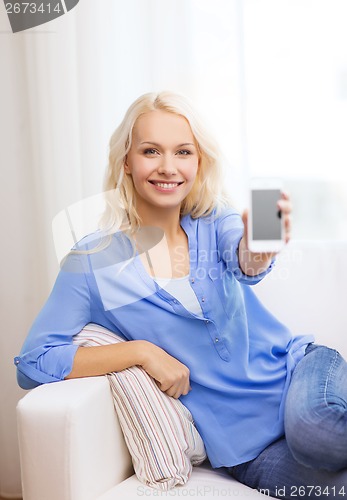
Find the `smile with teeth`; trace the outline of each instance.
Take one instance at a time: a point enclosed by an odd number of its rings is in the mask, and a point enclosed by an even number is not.
[[[163,182],[149,181],[150,183],[163,189],[172,189],[178,186],[179,185],[183,183],[181,182],[176,182],[172,183]]]

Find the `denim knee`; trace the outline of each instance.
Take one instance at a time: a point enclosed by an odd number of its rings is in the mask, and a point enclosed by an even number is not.
[[[320,347],[310,351],[296,367],[288,393],[285,410],[285,433],[288,446],[295,459],[303,465],[317,469],[326,469],[332,471],[338,471],[347,467],[347,364],[337,351],[320,346]]]

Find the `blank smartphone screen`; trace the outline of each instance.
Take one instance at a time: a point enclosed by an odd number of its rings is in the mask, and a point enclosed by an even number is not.
[[[281,239],[281,220],[278,214],[277,202],[280,198],[280,190],[276,189],[266,189],[262,190],[252,190],[252,222],[253,240],[277,240]]]

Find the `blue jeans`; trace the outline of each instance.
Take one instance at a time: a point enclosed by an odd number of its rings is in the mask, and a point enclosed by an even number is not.
[[[338,352],[327,347],[309,344],[304,357],[295,368],[285,404],[285,436],[269,446],[255,460],[227,469],[237,480],[268,495],[283,499],[329,497],[343,500],[347,498],[347,364]]]

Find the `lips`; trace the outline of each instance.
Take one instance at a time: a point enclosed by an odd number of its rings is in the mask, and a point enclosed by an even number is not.
[[[148,182],[159,188],[164,189],[173,189],[177,187],[182,184],[183,184],[183,181],[177,182],[165,182],[161,181],[149,180]]]

